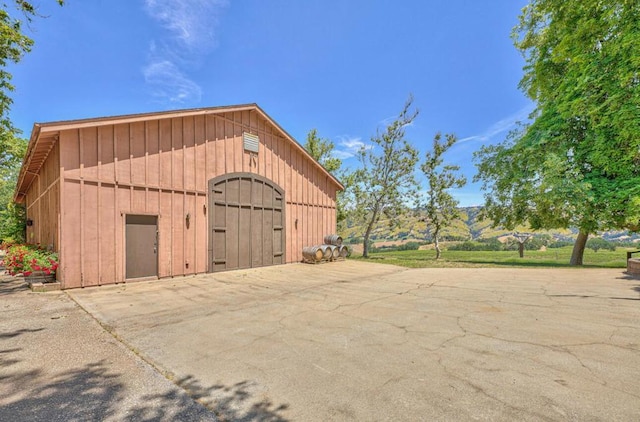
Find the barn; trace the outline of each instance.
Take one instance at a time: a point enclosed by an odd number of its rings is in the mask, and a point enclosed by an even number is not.
[[[171,111],[35,124],[18,180],[14,200],[27,208],[27,241],[51,248],[59,253],[60,263],[56,276],[63,289],[299,262],[304,246],[322,243],[323,236],[336,231],[336,194],[344,186],[305,151],[303,147],[256,104]]]

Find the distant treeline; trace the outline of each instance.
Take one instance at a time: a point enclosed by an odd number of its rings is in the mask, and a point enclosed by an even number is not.
[[[509,240],[502,242],[495,238],[489,239],[482,239],[475,241],[465,241],[447,246],[446,250],[459,251],[518,251],[518,243],[514,240]],[[555,240],[550,236],[542,235],[531,238],[524,244],[526,250],[538,250],[544,247],[549,248],[560,248],[574,245],[572,241],[559,240]],[[615,251],[617,247],[626,248],[636,248],[640,249],[640,244],[632,242],[609,241],[601,238],[596,237],[588,240],[586,247],[596,252],[601,249]],[[430,242],[425,242],[412,241],[398,245],[392,245],[376,247],[371,243],[370,252],[385,252],[411,250],[418,250],[420,246],[430,244]]]
[[[468,251],[489,251],[518,250],[518,243],[515,241],[507,241],[503,243],[494,238],[492,239],[484,239],[476,241],[467,241],[449,246],[447,250]],[[574,245],[572,241],[554,240],[546,236],[534,237],[526,241],[524,245],[526,250],[538,250],[544,247],[549,248],[560,248]],[[639,244],[631,242],[612,242],[598,237],[592,238],[587,241],[586,247],[596,252],[601,249],[615,251],[617,247],[640,247]]]
[[[403,244],[390,246],[386,246],[376,247],[371,245],[369,249],[371,253],[378,252],[402,251],[409,250],[419,250],[420,246],[428,244],[427,242],[421,242],[411,241]]]

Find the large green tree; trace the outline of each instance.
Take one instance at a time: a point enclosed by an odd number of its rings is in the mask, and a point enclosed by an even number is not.
[[[532,0],[523,10],[513,35],[515,45],[524,55],[526,62],[520,87],[537,105],[530,124],[519,127],[500,145],[483,147],[475,156],[479,170],[475,180],[482,181],[486,199],[485,214],[497,224],[512,228],[516,225],[529,223],[533,229],[544,228],[577,227],[579,232],[571,259],[571,265],[581,265],[584,250],[589,234],[608,228],[638,229],[640,218],[640,5],[637,1],[615,0],[604,2],[597,0]]]
[[[446,134],[443,140],[441,133],[437,133],[434,137],[432,149],[425,154],[425,159],[420,168],[428,180],[427,199],[424,205],[428,221],[428,228],[435,245],[436,259],[440,258],[441,252],[439,241],[441,230],[461,215],[458,209],[458,201],[448,192],[452,188],[462,188],[466,183],[466,178],[458,174],[459,166],[450,164],[444,164],[444,155],[457,141],[457,137],[453,134]]]
[[[11,94],[15,89],[11,82],[12,76],[6,69],[7,65],[11,63],[18,63],[26,53],[30,52],[33,45],[33,40],[23,33],[23,24],[26,20],[27,23],[31,22],[33,18],[39,16],[37,9],[32,3],[22,0],[14,0],[12,6],[4,2],[0,10],[0,129],[12,131],[14,130],[8,115],[9,110],[12,103]],[[63,5],[64,0],[55,0],[58,4]]]
[[[332,174],[337,176],[337,173],[340,169],[342,163],[340,159],[333,156],[335,145],[330,139],[318,137],[317,129],[314,128],[309,131],[304,147],[314,159],[320,163],[324,168]]]
[[[20,241],[24,217],[24,210],[12,203],[13,193],[19,168],[26,150],[26,141],[18,136],[20,132],[12,124],[9,114],[14,88],[11,82],[12,76],[7,70],[7,66],[12,63],[18,63],[26,53],[30,51],[33,45],[33,40],[23,33],[23,22],[31,22],[33,18],[40,16],[32,3],[22,0],[16,0],[11,3],[3,3],[0,9],[0,239],[9,238]],[[55,0],[58,4],[63,5],[64,0]]]
[[[26,151],[27,141],[16,136],[10,131],[0,132],[5,149],[0,156],[2,163],[0,166],[0,240],[7,240],[19,242],[24,241],[25,215],[25,211],[23,206],[13,203],[13,196],[18,175],[22,159]]]
[[[372,148],[362,147],[358,154],[361,167],[354,172],[353,196],[354,202],[353,212],[355,220],[362,224],[364,229],[363,238],[363,256],[368,257],[370,235],[382,216],[386,216],[392,225],[407,210],[406,204],[415,198],[417,182],[414,176],[414,172],[418,159],[418,152],[405,138],[405,128],[413,122],[419,112],[411,110],[413,100],[410,96],[398,117],[382,132],[378,131],[371,139]]]
[[[320,163],[324,168],[341,181],[345,189],[337,193],[336,201],[338,230],[345,225],[349,210],[349,205],[353,175],[349,170],[342,168],[342,160],[334,156],[335,145],[330,139],[322,138],[318,135],[316,128],[309,130],[304,147],[314,159]]]

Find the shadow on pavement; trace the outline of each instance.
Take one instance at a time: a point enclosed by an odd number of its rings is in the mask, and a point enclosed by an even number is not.
[[[208,387],[202,386],[194,376],[188,376],[162,387],[131,383],[131,375],[122,373],[112,360],[79,356],[76,364],[68,365],[70,356],[61,357],[51,356],[41,360],[36,357],[40,353],[46,353],[41,342],[61,333],[51,333],[43,326],[6,329],[12,325],[8,324],[4,330],[0,330],[0,421],[20,421],[35,420],[58,421],[101,421],[105,420],[132,421],[197,421],[212,420],[247,421],[286,421],[280,414],[288,405],[276,406],[270,401],[254,393],[255,385],[247,381],[229,386],[219,384]],[[6,275],[0,271],[0,298],[7,299],[23,297],[38,297],[46,302],[47,295],[31,294],[24,280]],[[64,357],[63,369],[55,370],[55,360]],[[70,344],[83,340],[70,338]],[[21,306],[28,306],[16,299],[15,303]],[[45,335],[39,335],[36,340],[35,334],[42,331]],[[47,361],[54,366],[45,366]]]
[[[269,400],[255,401],[252,394],[248,390],[252,384],[248,381],[244,381],[231,386],[226,386],[219,384],[204,388],[193,376],[187,376],[175,381],[177,385],[186,390],[190,397],[209,408],[223,421],[250,421],[283,422],[287,420],[279,414],[288,408],[288,404],[276,406]],[[161,403],[161,406],[154,405],[136,408],[129,414],[128,421],[151,421],[162,420],[165,416],[162,409],[167,405],[177,405],[181,408],[187,408],[187,399],[185,395],[180,396],[177,390],[168,394],[144,396],[147,400]],[[176,420],[186,420],[182,414],[178,413],[171,416]],[[211,399],[212,395],[216,399]]]
[[[23,397],[0,407],[0,420],[60,420],[73,421],[104,420],[112,416],[115,410],[115,406],[122,397],[122,385],[117,381],[118,375],[109,372],[105,362],[98,362],[78,369],[62,373],[55,377],[49,384],[36,386],[29,389],[27,397]],[[41,370],[32,370],[9,374],[1,377],[0,381],[17,394],[37,382],[43,375]]]
[[[21,291],[25,291],[29,290],[28,284],[22,280],[18,281],[17,279],[11,278],[7,278],[10,276],[4,276],[0,275],[0,296],[13,294]]]
[[[286,421],[279,413],[289,408],[287,404],[276,406],[268,399],[264,399],[260,401],[254,401],[250,391],[254,384],[248,381],[243,381],[230,386],[226,386],[221,384],[217,384],[210,387],[202,387],[198,381],[192,376],[187,376],[177,381],[176,384],[185,389],[193,399],[206,404],[210,408],[223,420],[236,421],[264,421],[281,422]],[[217,398],[211,404],[207,403],[207,397],[215,396]]]
[[[31,333],[41,331],[45,329],[43,328],[38,328],[36,329],[21,329],[10,332],[4,333],[0,333],[0,339],[2,339],[13,338],[26,333]]]
[[[0,361],[4,375],[0,375],[0,382],[10,393],[0,400],[0,421],[45,420],[83,421],[96,420],[154,421],[195,420],[213,420],[213,416],[206,418],[201,413],[194,415],[194,405],[192,398],[211,410],[219,419],[231,421],[286,421],[279,413],[289,407],[287,405],[275,406],[268,400],[256,401],[248,391],[250,383],[246,381],[230,386],[218,385],[203,387],[191,376],[180,379],[175,383],[189,394],[175,387],[164,393],[142,396],[142,400],[128,409],[122,409],[126,393],[125,386],[120,380],[121,375],[113,371],[106,360],[86,365],[80,368],[64,372],[52,377],[45,375],[41,369],[11,372],[10,367],[21,361],[10,356],[22,348],[0,350]],[[209,399],[213,395],[215,400]]]

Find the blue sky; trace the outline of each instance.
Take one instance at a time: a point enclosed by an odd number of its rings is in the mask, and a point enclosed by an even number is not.
[[[526,0],[396,0],[67,0],[65,7],[58,7],[53,0],[35,0],[45,18],[33,21],[28,33],[36,41],[32,52],[10,69],[16,89],[11,115],[13,122],[29,136],[33,123],[186,108],[218,106],[256,102],[302,144],[311,128],[335,142],[337,154],[352,168],[358,164],[351,154],[400,111],[410,92],[420,113],[413,126],[407,128],[407,137],[421,152],[430,147],[435,132],[456,133],[461,141],[446,155],[447,162],[459,164],[470,181],[475,171],[470,156],[482,145],[502,141],[517,120],[524,120],[534,105],[516,88],[522,75],[523,59],[513,46],[509,35]],[[478,185],[471,184],[453,192],[464,207],[483,203]]]

